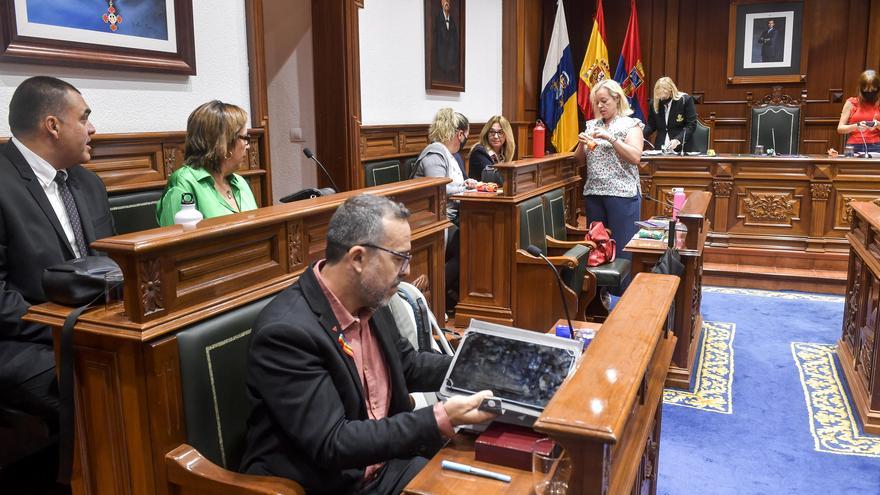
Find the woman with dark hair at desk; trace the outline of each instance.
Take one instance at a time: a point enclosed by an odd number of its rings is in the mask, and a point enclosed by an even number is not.
[[[664,76],[655,83],[653,97],[649,105],[649,113],[644,130],[644,137],[656,132],[653,144],[655,149],[678,151],[693,135],[696,125],[697,116],[693,99],[691,96],[679,90],[672,79]]]
[[[856,152],[880,152],[880,129],[878,129],[878,116],[880,116],[880,105],[878,105],[878,90],[880,90],[880,78],[874,70],[866,70],[859,76],[859,85],[858,96],[848,98],[843,108],[837,130],[839,134],[849,134],[846,144],[853,147]]]
[[[504,116],[496,115],[489,119],[481,131],[478,144],[474,145],[471,151],[469,162],[469,177],[479,181],[483,180],[482,173],[486,167],[505,162],[512,161],[515,151],[515,142],[512,129],[508,120]]]

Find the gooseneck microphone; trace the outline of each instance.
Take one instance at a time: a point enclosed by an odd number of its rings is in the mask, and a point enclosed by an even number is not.
[[[329,180],[335,191],[339,191],[339,189],[332,177],[324,166],[320,162],[309,148],[304,148],[303,151],[304,155],[309,159],[314,161],[321,169]]]
[[[687,127],[684,127],[683,132],[681,144],[681,149],[680,156],[685,156],[685,147],[686,139]]]
[[[773,150],[772,156],[774,156],[775,157],[777,153],[775,135],[775,128],[771,128],[771,136],[772,140]]]
[[[567,322],[569,327],[571,339],[575,340],[575,334],[564,293],[563,282],[559,273],[555,266],[552,263],[542,252],[539,248],[534,245],[530,245],[525,249],[531,256],[539,257],[544,260],[555,274]]]

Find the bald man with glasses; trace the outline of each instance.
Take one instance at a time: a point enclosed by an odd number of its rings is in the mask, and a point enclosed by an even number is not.
[[[247,374],[248,391],[252,406],[242,470],[254,474],[281,476],[299,482],[310,494],[399,493],[452,434],[454,426],[489,421],[495,415],[477,409],[482,400],[492,394],[487,391],[465,397],[458,397],[413,412],[408,393],[438,391],[452,358],[435,353],[418,353],[400,333],[386,304],[409,272],[411,252],[409,213],[404,206],[382,197],[364,194],[350,198],[337,209],[328,226],[326,258],[311,265],[296,283],[278,295],[260,314],[253,329]]]

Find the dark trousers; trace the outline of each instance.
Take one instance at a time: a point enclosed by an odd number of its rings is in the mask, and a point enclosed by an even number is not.
[[[445,276],[446,298],[446,311],[451,312],[457,304],[459,300],[460,278],[460,230],[457,226],[449,227],[448,233],[450,237],[446,245],[445,260]]]
[[[396,495],[402,492],[406,486],[419,472],[428,462],[427,458],[417,456],[410,459],[395,459],[388,461],[378,474],[376,478],[372,480],[359,490],[357,491],[357,495]]]
[[[585,200],[585,208],[587,220],[587,228],[592,221],[602,221],[607,228],[611,229],[611,236],[616,242],[616,256],[626,259],[631,259],[631,255],[624,252],[624,248],[630,239],[638,232],[638,227],[634,224],[639,220],[640,214],[641,199],[639,195],[627,198],[623,197],[592,195],[586,195]]]
[[[55,371],[55,358],[52,345],[30,342],[6,341],[0,343],[2,350],[0,354],[4,359],[0,364],[0,405],[20,411],[41,418],[53,433],[57,429],[59,401]]]

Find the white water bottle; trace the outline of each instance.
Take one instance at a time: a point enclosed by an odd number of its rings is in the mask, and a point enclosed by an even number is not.
[[[686,196],[683,187],[676,187],[672,188],[673,196],[673,205],[672,218],[677,220],[677,216],[682,207],[683,207],[686,200]]]
[[[191,193],[183,193],[181,200],[181,209],[174,215],[174,224],[182,225],[184,230],[191,230],[195,228],[198,222],[204,218],[201,212],[196,209],[194,198]]]

